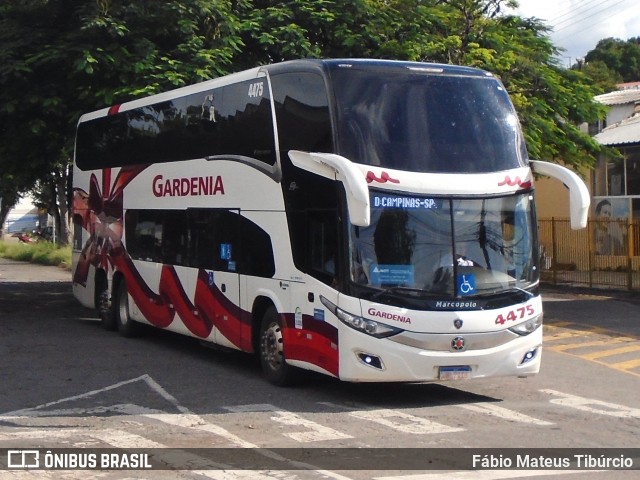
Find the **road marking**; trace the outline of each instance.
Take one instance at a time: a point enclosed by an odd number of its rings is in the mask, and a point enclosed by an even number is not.
[[[404,433],[415,434],[431,434],[450,433],[464,431],[462,428],[451,427],[423,418],[414,416],[400,411],[388,409],[378,409],[376,410],[365,410],[349,412],[349,415],[364,420],[374,422]]]
[[[277,416],[272,416],[271,419],[276,422],[291,426],[299,426],[310,429],[306,432],[294,432],[284,433],[284,435],[297,441],[302,443],[353,438],[353,436],[346,434],[304,418],[291,412],[279,410],[274,412]]]
[[[631,375],[640,377],[640,373],[632,370],[640,366],[640,360],[633,358],[627,361],[611,361],[599,360],[621,354],[640,352],[639,339],[600,327],[591,327],[587,330],[574,330],[567,332],[558,332],[558,327],[575,328],[578,324],[571,322],[558,322],[550,326],[545,324],[546,329],[544,336],[544,341],[547,349],[553,351],[584,359],[609,368]],[[594,352],[574,353],[573,350],[589,347],[619,347],[599,349]],[[588,338],[594,335],[599,335],[600,339],[581,342],[581,338]],[[556,341],[576,339],[577,341],[556,345]]]
[[[544,341],[554,341],[566,339],[570,338],[587,337],[600,333],[593,330],[572,330],[570,331],[557,333],[549,332],[545,334]]]
[[[565,321],[557,321],[559,322],[548,323],[544,323],[545,327],[556,328],[561,328],[573,326],[577,325],[573,322]]]
[[[469,410],[479,413],[486,414],[510,421],[541,426],[545,426],[554,425],[554,423],[534,418],[519,412],[515,411],[496,405],[489,403],[476,403],[474,404],[466,404],[460,405],[460,407]]]
[[[87,436],[92,432],[82,428],[68,428],[62,429],[58,428],[52,429],[43,426],[36,431],[31,430],[17,431],[13,430],[9,432],[4,432],[0,431],[0,441],[33,440],[39,440],[52,439],[56,440],[61,439],[66,439],[72,435]]]
[[[255,445],[242,439],[242,438],[215,424],[206,421],[196,414],[185,414],[177,415],[169,413],[163,413],[161,414],[145,414],[144,416],[170,425],[210,433],[223,438],[231,443],[235,446],[242,448],[255,448]]]
[[[155,409],[151,409],[137,405],[131,404],[117,404],[110,406],[102,406],[91,408],[73,408],[67,409],[39,410],[27,413],[29,415],[7,415],[9,416],[0,415],[0,419],[7,421],[11,421],[20,420],[37,417],[63,417],[83,415],[88,415],[93,416],[108,413],[113,413],[125,415],[141,415],[157,413],[164,413],[163,411]]]
[[[22,415],[30,416],[33,412],[56,405],[67,402],[84,399],[103,393],[134,383],[141,381],[145,381],[152,378],[145,374],[139,377],[124,381],[96,390],[89,391],[79,395],[68,397],[29,408],[17,410],[0,414],[0,418],[15,416],[24,416]]]
[[[301,443],[306,443],[318,441],[333,440],[352,438],[354,437],[304,418],[296,414],[279,408],[271,404],[249,404],[224,407],[222,408],[235,413],[262,412],[270,412],[277,415],[270,417],[273,421],[291,426],[300,426],[311,430],[307,432],[292,432],[282,434]]]
[[[640,359],[635,359],[616,363],[609,365],[613,368],[620,370],[629,370],[638,367],[640,367]]]
[[[246,441],[217,425],[207,422],[201,417],[180,404],[176,398],[167,391],[147,373],[138,377],[124,381],[99,389],[49,402],[33,407],[0,414],[0,420],[13,421],[36,417],[49,417],[55,422],[58,417],[50,417],[49,412],[42,412],[47,408],[68,402],[86,399],[138,382],[143,382],[159,395],[175,407],[181,413],[173,414],[128,404],[105,408],[107,410],[121,408],[123,413],[143,416],[176,426],[204,431],[217,435],[239,448],[255,448],[257,453],[266,457],[280,461],[294,469],[310,470],[336,480],[351,480],[350,478],[333,472],[321,469],[307,463],[289,460],[276,453]],[[153,441],[133,435],[125,431],[121,442],[118,431],[109,432],[108,429],[90,430],[86,428],[78,429],[64,429],[42,426],[38,431],[14,432],[10,434],[0,431],[0,439],[7,435],[9,439],[34,439],[51,438],[69,441],[72,435],[100,438],[100,434],[104,440],[109,439],[117,442],[112,446],[119,447],[125,442],[132,443],[136,447],[144,446],[144,441]],[[230,477],[226,471],[214,472],[204,470],[197,473],[206,477],[229,480],[231,478],[279,478],[268,472],[260,473],[255,477],[256,472],[243,472],[239,475]],[[103,407],[97,407],[92,409],[62,409],[57,411],[68,411],[75,415],[81,414],[87,411],[101,411]]]
[[[611,339],[591,341],[592,342],[573,343],[561,345],[549,345],[545,347],[551,350],[562,352],[573,349],[601,346],[607,346],[621,343],[625,342],[638,341],[630,338],[621,337]]]
[[[494,404],[474,403],[476,404],[462,404],[457,406],[478,413],[500,418],[509,421],[544,426],[554,425],[554,423],[541,420],[535,418]],[[412,427],[417,430],[413,432],[406,425],[388,421],[383,419],[379,421],[372,412],[379,412],[383,410],[362,410],[348,413],[353,416],[376,422],[406,433],[444,433],[458,431],[464,431],[464,428],[458,428],[450,427],[433,422],[417,417],[420,421],[429,423],[423,423],[422,430],[420,426]],[[348,411],[348,407],[328,402],[317,402],[320,404]],[[394,416],[407,418],[404,413],[400,412],[396,415],[388,415],[389,418]]]
[[[590,360],[594,360],[605,357],[610,356],[638,351],[640,351],[640,344],[635,344],[637,345],[633,345],[612,349],[604,350],[596,352],[584,354],[580,355],[580,357]]]
[[[593,399],[586,398],[564,393],[549,389],[542,389],[541,392],[560,397],[560,398],[550,400],[550,403],[561,405],[577,409],[582,411],[621,418],[640,418],[640,409],[625,406]]]
[[[247,404],[243,405],[225,406],[221,408],[234,413],[241,413],[264,412],[271,412],[278,411],[278,408],[271,404]]]

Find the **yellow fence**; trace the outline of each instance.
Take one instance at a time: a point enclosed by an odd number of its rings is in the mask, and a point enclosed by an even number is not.
[[[630,222],[614,220],[590,220],[586,229],[571,231],[569,219],[538,219],[540,242],[540,263],[543,281],[559,284],[567,283],[591,287],[632,290],[640,290],[640,222]]]

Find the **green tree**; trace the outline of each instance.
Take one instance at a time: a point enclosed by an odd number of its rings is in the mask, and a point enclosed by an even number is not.
[[[513,16],[503,16],[498,19],[498,25],[487,32],[487,38],[492,40],[490,44],[480,43],[495,54],[488,59],[487,68],[501,77],[518,111],[525,135],[529,152],[532,158],[556,160],[575,167],[579,170],[592,168],[601,149],[599,144],[580,130],[580,124],[594,122],[605,115],[605,107],[594,101],[594,97],[603,92],[596,83],[584,73],[563,68],[557,59],[560,52],[552,43],[548,35],[548,27],[536,19],[524,19]],[[514,42],[508,38],[518,38]]]
[[[11,0],[0,6],[0,142],[0,185],[18,181],[18,190],[25,191],[37,183],[55,189],[50,199],[65,197],[59,190],[68,184],[66,177],[72,150],[75,126],[81,113],[133,98],[227,73],[231,70],[233,57],[242,47],[236,29],[240,26],[232,7],[240,3],[223,0],[194,0],[159,2],[148,0],[129,1],[115,0]],[[48,206],[60,222],[59,201]],[[64,234],[66,221],[56,226]],[[66,235],[60,235],[61,240],[66,241]]]
[[[517,2],[498,0],[434,0],[430,2],[406,0],[400,3],[407,17],[423,7],[422,14],[431,20],[426,32],[421,32],[418,42],[422,47],[418,59],[474,66],[488,70],[500,77],[508,91],[520,116],[529,152],[532,158],[557,160],[580,169],[593,167],[600,146],[592,138],[580,131],[579,125],[584,122],[593,122],[604,116],[604,108],[592,99],[602,91],[588,75],[562,68],[556,59],[559,52],[548,37],[549,29],[542,21],[504,14],[505,7],[513,7]]]
[[[594,81],[603,92],[609,92],[617,89],[617,85],[624,82],[622,76],[617,72],[610,69],[602,60],[594,60],[587,63],[583,60],[579,60],[572,67],[573,70],[577,70],[582,72]]]
[[[621,76],[623,82],[629,82],[640,81],[640,37],[635,37],[624,41],[619,39],[607,38],[599,41],[595,48],[587,53],[585,57],[585,62],[588,65],[594,62],[602,62],[610,70]]]
[[[73,145],[75,127],[81,113],[262,64],[307,57],[376,57],[473,65],[490,71],[501,77],[520,114],[531,157],[560,160],[579,167],[591,165],[599,146],[575,126],[584,121],[593,121],[602,114],[602,107],[592,101],[599,91],[593,81],[582,72],[562,69],[554,60],[557,50],[548,37],[548,28],[538,21],[504,14],[504,7],[516,4],[511,0],[169,0],[5,0],[0,6],[0,196],[10,197],[13,191],[23,191],[40,184],[41,198],[59,219],[60,197],[64,197]]]

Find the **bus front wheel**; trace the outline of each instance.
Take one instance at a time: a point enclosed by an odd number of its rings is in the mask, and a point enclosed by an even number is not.
[[[274,307],[270,307],[264,314],[261,325],[260,340],[260,347],[259,352],[262,369],[268,381],[273,384],[280,386],[286,386],[291,384],[296,380],[297,369],[286,363],[284,352],[284,340],[282,328],[282,320]]]
[[[125,337],[132,337],[137,335],[139,331],[139,326],[135,321],[131,319],[129,311],[128,293],[126,283],[123,279],[118,285],[114,299],[114,312],[118,330],[121,335]]]

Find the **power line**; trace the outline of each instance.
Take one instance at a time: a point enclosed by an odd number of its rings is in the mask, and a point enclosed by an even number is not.
[[[564,17],[569,17],[574,15],[576,9],[570,5],[566,8],[566,12],[554,18],[548,19],[548,23],[553,26],[557,24],[562,22]],[[599,2],[598,4],[604,3],[608,0],[588,0],[582,3],[578,9],[584,11],[584,7],[586,7],[591,4],[595,2]]]
[[[636,5],[630,5],[623,9],[601,15],[604,11],[599,11],[581,19],[575,20],[573,24],[569,24],[557,29],[554,29],[554,33],[558,34],[559,31],[565,30],[571,27],[580,27],[577,33],[583,32],[588,28],[601,22],[619,15],[638,6]],[[562,36],[556,37],[556,41],[560,41],[576,34],[576,31]],[[621,0],[607,7],[610,9],[626,1],[627,0]],[[595,17],[597,15],[599,16],[593,21],[585,23],[588,19]]]
[[[608,13],[613,8],[627,1],[628,0],[619,0],[615,3],[606,5],[605,8],[601,8],[597,10],[589,15],[582,17],[580,16],[608,3],[605,0],[590,8],[579,13],[575,17],[562,20],[553,26],[556,33],[562,30],[581,24],[587,20],[596,16],[598,16],[598,21],[612,17],[628,9],[633,8],[630,6],[626,9],[620,10],[616,12]],[[590,26],[593,22],[589,24]]]

